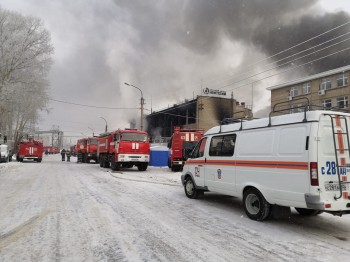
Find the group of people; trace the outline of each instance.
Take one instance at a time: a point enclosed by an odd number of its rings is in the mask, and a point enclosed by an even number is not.
[[[65,157],[67,156],[67,162],[70,162],[71,153],[70,150],[68,150],[62,149],[61,153],[62,159],[62,161],[65,161]]]

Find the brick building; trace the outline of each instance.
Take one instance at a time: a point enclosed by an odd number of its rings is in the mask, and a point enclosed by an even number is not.
[[[348,81],[350,70],[350,65],[306,77],[267,88],[267,89],[271,91],[271,109],[277,104],[283,102],[283,104],[276,106],[276,110],[286,109],[285,113],[294,113],[303,110],[300,106],[304,105],[306,100],[300,98],[307,98],[309,102],[314,108],[325,109],[335,108],[344,109],[349,109],[349,104],[350,88]]]

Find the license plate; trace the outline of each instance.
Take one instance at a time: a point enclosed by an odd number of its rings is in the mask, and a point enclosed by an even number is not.
[[[339,184],[329,184],[325,185],[325,190],[328,191],[337,191],[341,190],[339,188]],[[346,191],[347,190],[346,185],[342,185],[342,191]]]

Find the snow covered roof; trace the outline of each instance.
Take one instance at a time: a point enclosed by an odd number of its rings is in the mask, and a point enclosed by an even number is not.
[[[339,73],[349,70],[350,70],[350,65],[342,67],[317,74],[310,76],[287,82],[267,88],[267,90],[273,90],[281,88],[292,85],[296,85],[305,82],[310,81],[316,79],[322,78]]]

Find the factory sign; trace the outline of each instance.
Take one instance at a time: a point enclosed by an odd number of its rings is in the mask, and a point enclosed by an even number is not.
[[[224,91],[216,89],[211,89],[207,87],[205,88],[203,88],[203,94],[206,95],[213,95],[226,96],[226,91]]]

